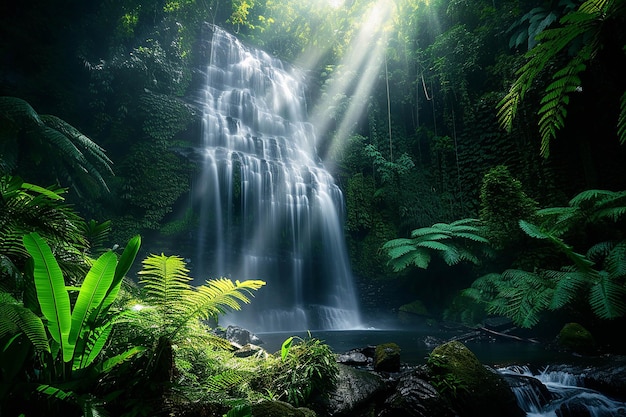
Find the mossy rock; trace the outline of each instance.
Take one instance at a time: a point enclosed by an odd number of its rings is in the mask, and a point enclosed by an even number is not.
[[[262,401],[262,402],[252,405],[252,415],[255,417],[316,417],[316,413],[308,408],[297,408],[290,404],[282,401]]]
[[[384,343],[376,346],[374,361],[374,370],[384,372],[399,372],[401,363],[400,358],[401,348],[395,343]]]
[[[569,351],[582,354],[590,354],[596,351],[596,347],[595,340],[590,332],[580,324],[574,322],[565,324],[557,336],[557,342],[559,346]]]
[[[433,349],[428,361],[430,382],[458,413],[460,417],[498,417],[503,416],[516,417],[525,415],[524,411],[518,406],[515,395],[503,377],[494,370],[481,364],[475,354],[463,344],[457,341],[453,341],[441,345]]]

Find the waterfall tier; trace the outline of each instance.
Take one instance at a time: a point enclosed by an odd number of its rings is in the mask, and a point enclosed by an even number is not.
[[[211,26],[211,37],[207,44],[206,82],[198,99],[203,109],[202,144],[203,175],[194,182],[194,197],[200,217],[194,275],[200,277],[225,276],[240,280],[259,279],[267,282],[245,310],[225,319],[258,332],[321,329],[347,329],[360,327],[358,307],[343,234],[344,205],[342,192],[318,160],[315,148],[315,129],[307,120],[304,74],[257,49],[244,46],[236,37],[217,27]]]

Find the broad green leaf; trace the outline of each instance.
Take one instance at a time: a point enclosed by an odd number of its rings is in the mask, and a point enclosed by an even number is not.
[[[73,356],[76,343],[84,331],[88,330],[94,324],[87,321],[90,312],[98,307],[105,297],[112,284],[117,264],[117,257],[113,252],[109,251],[100,256],[92,266],[81,286],[79,294],[72,312],[72,323],[67,352],[63,351],[66,357],[66,361]]]
[[[61,347],[64,351],[69,342],[69,335],[71,328],[71,309],[69,295],[65,287],[64,279],[60,268],[52,253],[51,249],[37,233],[33,232],[23,237],[24,244],[33,259],[34,265],[33,272],[37,296],[42,312],[47,321],[46,325],[52,337]]]

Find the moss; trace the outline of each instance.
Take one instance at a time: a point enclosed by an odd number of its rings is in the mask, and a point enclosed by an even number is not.
[[[430,382],[462,417],[467,416],[498,417],[503,415],[512,416],[523,416],[524,412],[519,407],[513,393],[507,383],[500,375],[481,364],[473,352],[460,342],[454,341],[436,347],[431,353],[428,360]]]
[[[594,352],[596,347],[595,341],[591,333],[581,325],[577,323],[566,323],[557,336],[557,341],[560,346],[565,349],[571,351],[582,354],[589,354]]]
[[[374,364],[374,368],[376,371],[391,372],[397,372],[400,368],[400,355],[401,349],[396,343],[386,343],[384,344],[377,345],[375,352]]]

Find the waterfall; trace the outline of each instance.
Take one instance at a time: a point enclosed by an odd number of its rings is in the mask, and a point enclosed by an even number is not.
[[[343,235],[344,205],[342,192],[320,162],[315,149],[315,129],[307,120],[304,73],[257,49],[245,46],[235,37],[218,27],[208,25],[210,36],[206,52],[205,83],[198,98],[203,110],[202,141],[202,175],[194,181],[193,193],[196,210],[200,213],[197,234],[197,254],[193,264],[194,276],[205,278],[224,276],[237,280],[260,279],[268,283],[253,297],[251,305],[224,319],[257,332],[324,329],[347,329],[360,327],[359,309]]]

